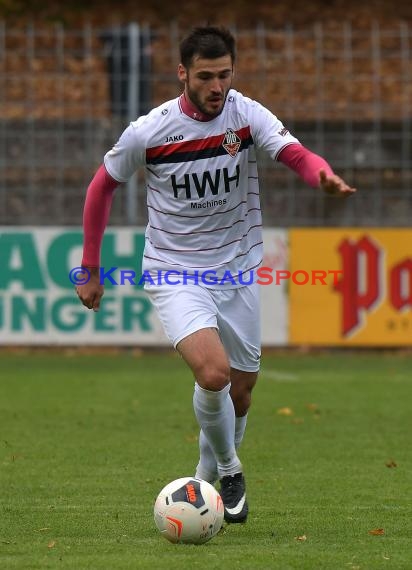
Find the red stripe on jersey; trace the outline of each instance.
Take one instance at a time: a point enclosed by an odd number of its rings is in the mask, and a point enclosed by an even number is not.
[[[220,147],[224,139],[226,133],[221,133],[223,134],[213,136],[206,138],[180,142],[162,145],[146,149],[146,157],[148,160],[160,157],[161,156],[169,156],[177,152],[185,152],[196,151]],[[233,132],[237,134],[242,141],[250,138],[250,125]]]

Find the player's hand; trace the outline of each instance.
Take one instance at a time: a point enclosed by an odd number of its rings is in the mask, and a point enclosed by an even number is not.
[[[327,175],[324,170],[320,170],[320,189],[328,194],[341,197],[347,197],[351,195],[356,192],[356,188],[351,187],[347,185],[345,181],[336,175]]]
[[[75,287],[76,292],[79,298],[83,305],[90,309],[94,311],[99,311],[101,299],[104,294],[104,286],[100,284],[100,277],[98,268],[87,268],[90,273],[90,278],[88,282]]]

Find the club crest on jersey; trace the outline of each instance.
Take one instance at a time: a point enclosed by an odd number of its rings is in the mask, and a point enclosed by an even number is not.
[[[237,154],[241,145],[241,140],[237,134],[232,129],[228,128],[225,133],[223,142],[222,143],[223,148],[226,150],[231,157],[235,157]]]

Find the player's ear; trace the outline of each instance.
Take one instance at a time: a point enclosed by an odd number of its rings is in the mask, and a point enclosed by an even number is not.
[[[178,66],[177,75],[180,82],[185,83],[187,79],[187,71],[185,67],[180,63]]]

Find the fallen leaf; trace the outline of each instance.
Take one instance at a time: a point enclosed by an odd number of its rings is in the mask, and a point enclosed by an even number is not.
[[[277,412],[278,415],[290,416],[293,415],[293,411],[291,408],[287,407],[284,407],[277,410]]]
[[[388,461],[384,464],[389,468],[393,468],[397,467],[397,463],[393,460],[392,459]]]
[[[50,542],[49,540],[48,547],[49,549],[53,548],[56,544],[56,541],[52,540]]]
[[[314,403],[308,403],[307,405],[306,403],[306,408],[310,411],[316,412],[314,411],[319,411],[318,405]]]
[[[307,540],[307,536],[306,535],[303,535],[295,537],[295,540],[299,541],[303,541],[302,542]]]
[[[198,435],[196,434],[189,434],[185,435],[185,440],[190,443],[193,443],[198,441]]]
[[[369,531],[369,534],[375,536],[384,535],[384,531],[385,532],[383,528],[378,528]]]
[[[297,425],[300,424],[304,423],[304,419],[302,418],[294,418],[292,421],[292,423]]]
[[[43,532],[51,529],[49,528],[51,527],[43,527],[38,529],[37,528],[37,532]]]

